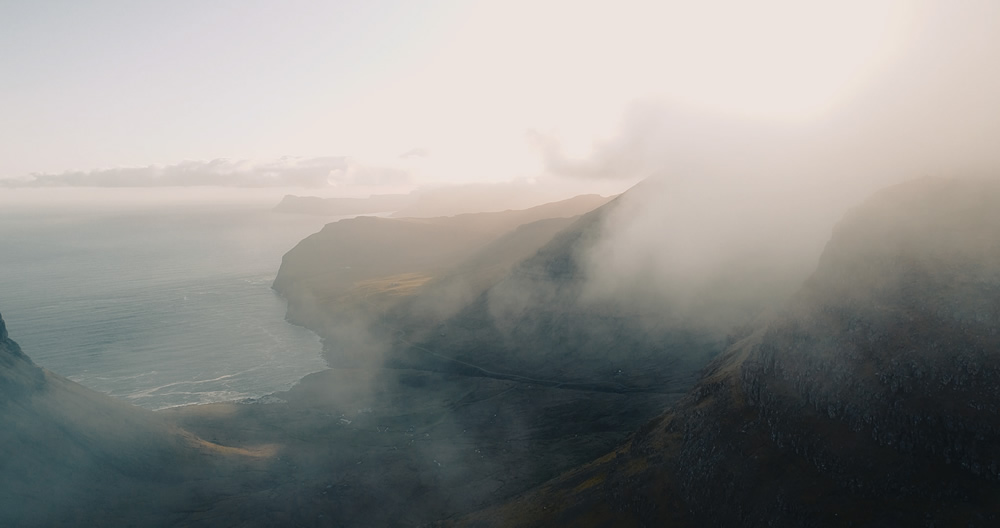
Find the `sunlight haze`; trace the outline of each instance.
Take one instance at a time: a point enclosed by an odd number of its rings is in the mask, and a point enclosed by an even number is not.
[[[769,528],[1000,526],[1000,0],[0,0],[0,528],[69,526],[554,528],[563,527]]]
[[[595,143],[613,137],[628,105],[636,101],[659,101],[708,115],[730,115],[758,120],[801,122],[818,119],[859,93],[907,49],[928,11],[924,4],[891,1],[818,3],[775,0],[764,2],[352,2],[226,3],[38,2],[7,6],[0,27],[0,62],[5,70],[0,135],[6,154],[0,164],[0,179],[26,179],[31,174],[169,165],[222,158],[267,163],[282,157],[349,156],[355,165],[395,171],[396,180],[376,182],[390,186],[546,178],[534,136],[540,134],[558,143],[567,155],[586,158]],[[338,181],[350,188],[359,178],[348,170]],[[424,156],[400,157],[418,148]]]

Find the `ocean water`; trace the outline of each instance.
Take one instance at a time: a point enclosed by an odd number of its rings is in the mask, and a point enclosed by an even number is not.
[[[285,303],[270,287],[286,250],[333,219],[271,213],[266,206],[235,205],[219,206],[174,206],[130,210],[10,208],[0,211],[0,312],[6,321],[10,334],[36,363],[88,387],[149,409],[258,397],[290,387],[304,375],[324,368],[318,336],[284,321]]]

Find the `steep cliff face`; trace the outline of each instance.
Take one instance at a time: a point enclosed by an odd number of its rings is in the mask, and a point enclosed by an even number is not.
[[[358,318],[359,313],[383,310],[428,281],[441,276],[497,239],[523,225],[543,220],[573,217],[594,209],[610,199],[594,195],[585,195],[524,210],[471,214],[432,218],[384,218],[362,217],[328,224],[321,231],[306,238],[284,256],[273,287],[289,301],[288,317],[290,321],[307,326],[322,335],[335,337],[344,325],[351,328],[372,324],[369,317]],[[398,295],[380,296],[385,291]],[[375,302],[382,297],[392,302]]]
[[[682,289],[682,278],[668,282],[657,276],[627,276],[631,289],[596,293],[596,284],[606,280],[595,268],[597,245],[616,234],[609,226],[612,217],[618,226],[643,213],[640,203],[627,198],[649,191],[647,182],[575,221],[449,318],[432,328],[408,328],[407,339],[420,345],[409,350],[414,361],[420,360],[420,351],[429,351],[490,370],[619,390],[683,392],[692,386],[704,365],[724,349],[731,327],[748,323],[757,315],[780,304],[800,283],[802,277],[786,274],[776,281],[773,268],[755,268],[745,260],[723,263],[700,276],[688,297],[698,299],[692,303],[671,293],[670,288]],[[657,244],[655,232],[644,243]]]
[[[588,383],[616,390],[635,388],[674,391],[686,389],[694,381],[691,377],[713,354],[721,351],[724,333],[707,336],[666,325],[646,326],[642,320],[659,311],[624,298],[610,301],[586,299],[585,290],[589,279],[586,263],[587,253],[602,234],[602,226],[606,216],[620,204],[616,201],[585,215],[511,270],[452,316],[434,328],[411,331],[410,341],[419,342],[419,347],[402,351],[419,364],[421,350],[432,350],[439,354],[491,370],[576,383]],[[665,381],[672,378],[682,384],[681,389]],[[690,365],[680,365],[680,358],[689,361]]]
[[[781,314],[726,350],[681,404],[637,432],[624,447],[503,507],[465,521],[488,526],[491,518],[531,525],[564,523],[629,525],[808,526],[992,526],[1000,519],[1000,303],[1000,184],[981,182],[924,180],[884,190],[843,218],[829,243],[815,273]]]

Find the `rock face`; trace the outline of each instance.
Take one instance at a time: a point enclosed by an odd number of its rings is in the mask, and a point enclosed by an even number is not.
[[[464,520],[472,525],[512,522],[528,525],[578,524],[709,526],[993,526],[1000,518],[1000,324],[1000,184],[981,182],[924,180],[884,190],[847,215],[835,231],[816,270],[786,310],[730,347],[681,403],[640,430],[622,448],[507,505]]]

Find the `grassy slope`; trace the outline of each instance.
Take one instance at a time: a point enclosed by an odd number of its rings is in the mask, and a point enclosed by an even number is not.
[[[362,217],[328,224],[323,230],[305,239],[285,255],[273,287],[289,301],[288,317],[290,321],[306,326],[323,336],[344,340],[344,327],[370,326],[373,318],[402,298],[394,295],[372,299],[370,287],[361,304],[356,302],[359,286],[377,281],[392,284],[396,276],[422,277],[425,281],[436,278],[448,281],[450,270],[519,226],[547,219],[568,218],[584,213],[606,202],[609,198],[587,195],[524,210],[471,214],[434,218],[382,218]]]

